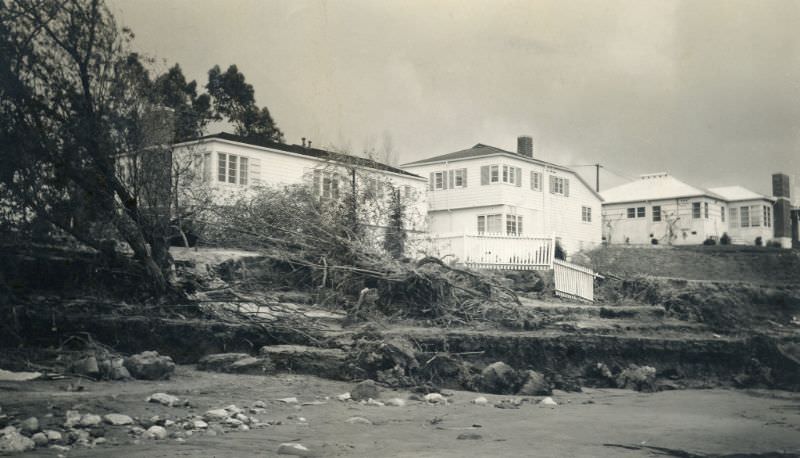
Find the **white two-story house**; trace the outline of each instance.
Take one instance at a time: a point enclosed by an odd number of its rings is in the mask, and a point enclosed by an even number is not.
[[[755,244],[758,237],[764,245],[773,238],[772,221],[772,210],[773,198],[761,195],[740,186],[734,186],[705,189],[690,185],[666,173],[643,174],[637,180],[600,192],[604,199],[602,215],[604,239],[611,244],[661,244],[684,245],[701,244],[708,239],[718,241],[726,232],[734,244]]]
[[[400,193],[405,209],[405,228],[409,231],[424,231],[426,219],[426,179],[404,170],[361,157],[338,153],[303,145],[293,145],[249,139],[226,133],[220,133],[173,145],[173,160],[190,165],[201,185],[211,190],[214,203],[222,205],[246,193],[253,192],[263,186],[278,187],[292,185],[307,185],[321,198],[336,200],[345,198],[346,194],[355,189],[362,204],[360,209],[367,226],[379,229],[387,224],[390,189]]]
[[[569,255],[600,244],[602,235],[600,211],[602,199],[582,178],[569,168],[534,158],[531,137],[519,137],[517,153],[478,143],[471,148],[400,165],[403,170],[428,178],[428,218],[429,230],[433,235],[476,234],[515,236],[537,235],[550,237],[554,235]]]

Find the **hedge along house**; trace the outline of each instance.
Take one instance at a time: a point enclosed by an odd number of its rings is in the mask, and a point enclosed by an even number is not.
[[[412,232],[426,230],[426,179],[409,172],[373,160],[311,147],[310,144],[294,145],[256,140],[226,133],[220,133],[173,145],[173,158],[191,165],[203,186],[210,190],[214,204],[223,205],[244,194],[256,192],[259,187],[281,187],[293,185],[308,185],[320,199],[340,200],[356,190],[362,223],[379,235],[387,224],[390,191],[399,192],[405,209],[405,229]]]
[[[602,215],[604,240],[611,244],[667,244],[684,245],[701,244],[708,239],[718,241],[725,232],[731,237],[733,244],[754,244],[759,236],[763,244],[772,239],[772,199],[738,186],[704,189],[692,186],[666,173],[644,174],[637,180],[600,192],[604,199]]]
[[[429,230],[434,238],[469,236],[504,237],[512,239],[508,245],[513,257],[515,245],[521,248],[524,238],[541,237],[551,240],[554,234],[569,255],[601,244],[601,197],[582,178],[569,168],[537,159],[533,155],[533,145],[531,137],[519,137],[517,153],[478,143],[470,148],[401,165],[402,169],[428,178],[428,210]]]

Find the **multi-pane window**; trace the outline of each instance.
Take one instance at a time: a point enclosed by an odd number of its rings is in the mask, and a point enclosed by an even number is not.
[[[247,185],[248,179],[248,159],[249,158],[230,154],[218,153],[218,181],[233,184]]]
[[[660,222],[661,220],[661,207],[659,206],[653,206],[652,209],[652,221],[655,222]]]
[[[749,207],[741,207],[739,208],[740,214],[740,225],[743,229],[744,228],[750,227],[750,216]]]
[[[627,209],[627,218],[632,219],[636,217],[636,208],[632,207],[628,208]]]
[[[750,206],[749,213],[750,211],[750,223],[751,227],[757,227],[761,226],[762,210],[759,206]]]
[[[704,215],[705,219],[708,219],[709,217],[709,206],[708,202],[704,202]]]
[[[583,222],[591,222],[592,220],[592,216],[591,207],[586,206],[582,206],[582,211],[581,218]]]
[[[739,228],[738,209],[736,208],[730,208],[729,211],[729,217],[730,222],[729,223],[731,228]]]
[[[413,187],[407,185],[403,185],[403,197],[408,198],[412,198],[413,196],[414,191]]]
[[[556,194],[565,194],[565,180],[564,178],[552,176],[551,179],[551,193]]]
[[[465,182],[466,169],[458,169],[453,172],[454,174],[454,187],[465,187],[466,183]]]
[[[693,202],[692,205],[692,218],[697,219],[701,218],[701,203],[699,202]]]
[[[539,172],[532,171],[531,174],[531,189],[538,191],[542,191],[542,184],[541,182],[542,178],[542,174]]]
[[[445,184],[445,172],[434,172],[434,189],[439,190],[444,189]]]
[[[340,177],[334,173],[328,172],[324,172],[320,170],[314,170],[313,175],[313,191],[315,195],[331,199],[338,199],[340,194],[339,191],[339,185]]]
[[[384,196],[384,183],[380,179],[370,178],[366,178],[366,189],[364,195],[365,198],[370,199],[382,199]]]
[[[646,215],[645,207],[638,207],[637,210],[637,218],[644,218]]]
[[[522,216],[512,215],[506,215],[506,235],[520,235],[522,232]]]
[[[501,233],[502,227],[502,214],[496,214],[492,215],[479,215],[477,218],[478,233],[490,233],[492,234],[497,233]]]
[[[721,221],[724,222],[726,221],[726,208],[723,206],[721,206],[721,214],[720,212],[721,217]]]
[[[763,210],[764,226],[766,227],[770,227],[772,226],[771,207],[767,206],[763,206]]]
[[[490,181],[493,183],[499,182],[499,166],[497,165],[492,165],[490,168]]]

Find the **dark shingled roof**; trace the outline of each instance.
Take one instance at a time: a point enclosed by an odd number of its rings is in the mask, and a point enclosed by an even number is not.
[[[361,157],[314,148],[305,147],[301,145],[292,145],[255,138],[236,135],[225,132],[203,136],[197,139],[199,141],[217,139],[240,143],[283,151],[321,159],[335,161],[346,164],[386,171],[417,178],[423,178],[418,175],[369,159]]]
[[[407,166],[433,162],[448,161],[450,160],[463,159],[498,153],[512,154],[517,155],[515,153],[491,146],[479,143],[470,148],[429,158],[424,159],[404,164],[402,166]]]

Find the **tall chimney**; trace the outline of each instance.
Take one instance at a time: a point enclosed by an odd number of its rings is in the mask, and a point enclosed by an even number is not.
[[[792,242],[791,205],[790,200],[790,180],[788,175],[780,173],[776,173],[772,175],[773,195],[776,199],[773,209],[774,220],[773,225],[775,239],[781,243],[782,247],[787,248],[791,248]]]
[[[517,143],[517,152],[518,154],[526,157],[533,158],[533,146],[532,137],[528,136],[519,136]]]

